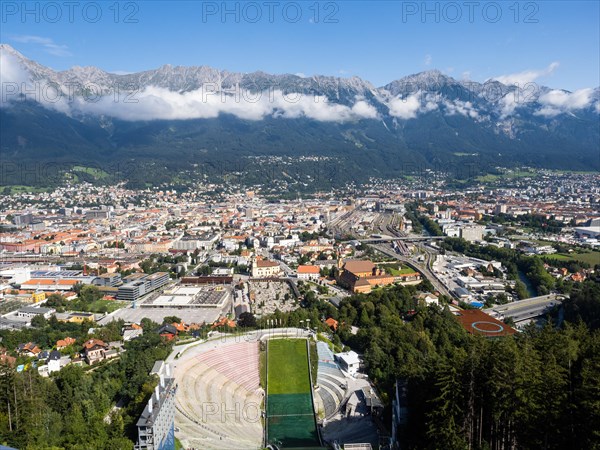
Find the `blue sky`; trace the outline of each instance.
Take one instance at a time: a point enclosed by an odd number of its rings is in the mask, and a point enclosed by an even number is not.
[[[353,1],[325,2],[298,2],[274,1],[271,6],[263,2],[229,2],[226,7],[234,12],[223,16],[223,2],[80,2],[70,12],[68,4],[59,1],[54,3],[30,2],[24,12],[23,2],[1,1],[0,41],[11,45],[28,57],[57,70],[63,70],[75,65],[94,65],[108,71],[132,72],[155,68],[163,64],[182,65],[207,65],[232,71],[251,72],[321,74],[347,77],[357,75],[379,86],[408,74],[436,68],[454,77],[483,81],[492,77],[520,74],[507,79],[527,80],[557,88],[573,90],[600,85],[600,1],[480,2],[471,11],[468,2],[369,2]],[[424,4],[430,12],[424,15]]]

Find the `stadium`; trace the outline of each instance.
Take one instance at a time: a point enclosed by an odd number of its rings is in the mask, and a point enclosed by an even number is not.
[[[172,356],[175,377],[179,386],[175,402],[176,406],[175,427],[176,436],[186,449],[261,449],[266,447],[276,449],[325,449],[317,420],[340,406],[340,401],[344,394],[340,382],[335,388],[323,386],[313,392],[315,381],[311,372],[311,357],[321,359],[322,348],[318,349],[306,331],[297,329],[280,329],[231,336],[223,335],[181,350],[177,349]]]

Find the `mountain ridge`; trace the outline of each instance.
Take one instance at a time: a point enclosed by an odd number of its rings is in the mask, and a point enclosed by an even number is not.
[[[372,175],[392,177],[399,171],[407,172],[409,166],[432,167],[437,164],[476,165],[476,172],[489,172],[499,165],[537,164],[541,167],[600,168],[599,88],[571,92],[547,87],[505,85],[494,79],[483,83],[455,79],[435,69],[405,76],[378,88],[358,77],[274,75],[259,71],[248,73],[231,72],[206,66],[162,66],[157,69],[129,74],[113,74],[92,66],[55,71],[27,58],[7,44],[0,44],[1,74],[4,81],[28,88],[0,103],[1,159],[13,163],[44,160],[102,162],[102,158],[146,162],[159,161],[181,168],[182,161],[174,163],[173,151],[183,152],[185,164],[201,164],[219,157],[234,161],[259,155],[308,156],[334,156],[341,168],[352,167],[357,179]],[[53,102],[27,93],[38,85],[55,89],[60,99]],[[469,160],[464,153],[479,156]]]

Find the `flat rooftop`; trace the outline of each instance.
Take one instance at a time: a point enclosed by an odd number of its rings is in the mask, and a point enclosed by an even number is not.
[[[60,277],[64,278],[75,277],[82,275],[82,270],[75,270],[53,271],[48,271],[38,270],[31,272],[31,278],[49,278]]]
[[[180,307],[184,306],[195,307],[216,307],[223,306],[231,296],[229,290],[219,287],[197,287],[179,286],[165,292],[161,295],[155,298],[146,300],[138,305],[143,308],[149,308]]]
[[[99,320],[97,324],[104,325],[114,320],[122,319],[126,322],[131,322],[140,323],[141,319],[146,318],[150,319],[158,323],[162,323],[165,317],[172,316],[180,317],[187,323],[214,323],[224,312],[228,312],[230,308],[189,308],[165,307],[163,308],[124,308],[119,310],[114,313]]]

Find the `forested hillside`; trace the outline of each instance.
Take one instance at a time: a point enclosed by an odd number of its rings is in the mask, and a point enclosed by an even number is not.
[[[118,360],[104,364],[90,371],[74,365],[67,366],[51,378],[42,378],[35,369],[18,373],[9,365],[0,365],[0,443],[22,450],[30,449],[131,450],[137,437],[136,422],[157,382],[149,373],[155,361],[167,358],[172,346],[162,341],[157,333],[148,332],[138,339],[125,343],[126,350]],[[27,341],[30,337],[52,336],[56,331],[51,323],[43,329],[16,332],[2,331],[3,344]],[[54,324],[69,328],[69,332],[78,338],[76,327],[85,327],[90,324]],[[113,327],[119,331],[122,323],[114,322],[107,332]],[[117,403],[120,408],[113,408]]]
[[[396,379],[408,384],[409,421],[402,438],[407,448],[450,449],[589,449],[600,448],[600,336],[598,319],[600,310],[600,284],[588,282],[573,290],[571,300],[565,307],[566,318],[573,320],[557,328],[551,323],[542,328],[531,327],[512,338],[488,339],[467,334],[448,310],[422,308],[405,322],[401,317],[414,306],[411,290],[403,287],[352,298],[342,304],[338,319],[347,325],[341,329],[340,337],[358,351],[364,352],[369,374],[384,394],[392,394]],[[358,325],[361,329],[355,337],[349,333],[348,324]]]
[[[418,292],[415,287],[397,287],[377,290],[367,295],[356,295],[344,300],[338,310],[328,303],[315,301],[306,308],[288,314],[275,313],[282,323],[297,326],[300,320],[332,316],[341,324],[332,341],[339,346],[344,344],[364,354],[367,373],[374,382],[387,406],[386,424],[391,422],[390,407],[396,381],[407,384],[409,423],[401,432],[402,448],[451,450],[474,449],[600,449],[600,308],[600,285],[595,279],[568,287],[572,297],[566,302],[562,312],[557,311],[541,329],[533,325],[513,337],[490,339],[467,334],[447,309],[418,305],[415,299]],[[351,325],[359,327],[358,333],[354,336],[349,329]]]

